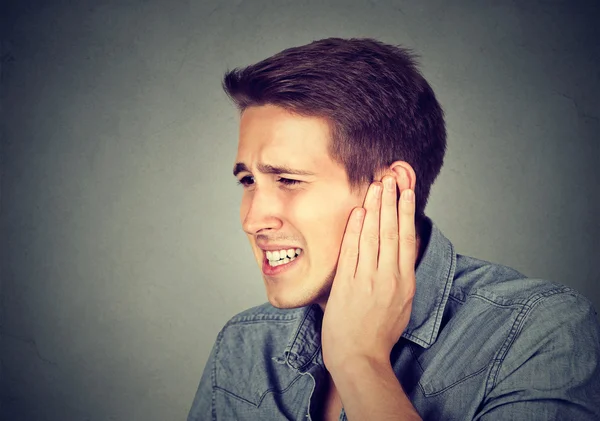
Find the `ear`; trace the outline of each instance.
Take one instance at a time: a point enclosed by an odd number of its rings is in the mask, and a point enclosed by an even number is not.
[[[410,164],[404,161],[395,161],[384,171],[378,179],[381,180],[384,176],[389,175],[394,177],[400,192],[406,189],[410,189],[414,191],[416,184],[416,174],[414,170]]]

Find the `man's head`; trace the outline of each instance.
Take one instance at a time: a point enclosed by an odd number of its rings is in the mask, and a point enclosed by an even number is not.
[[[342,237],[349,213],[356,206],[361,206],[367,185],[385,173],[394,173],[400,188],[415,189],[417,223],[422,219],[431,185],[441,169],[446,146],[446,137],[443,113],[430,87],[418,71],[412,54],[405,50],[368,39],[327,39],[283,51],[254,65],[227,72],[222,85],[241,111],[240,136],[235,172],[245,186],[241,209],[241,219],[263,273],[270,302],[279,307],[296,307],[314,302],[325,303],[333,278]],[[285,250],[302,249],[298,258],[290,251],[292,262],[274,268],[266,261],[267,249],[280,247]],[[299,184],[289,184],[288,179],[299,180]]]

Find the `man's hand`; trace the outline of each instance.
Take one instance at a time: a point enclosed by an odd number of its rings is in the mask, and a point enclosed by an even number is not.
[[[350,216],[341,247],[336,274],[325,310],[322,328],[322,349],[324,362],[335,381],[336,374],[357,363],[367,363],[382,367],[389,366],[391,349],[403,333],[409,321],[415,289],[415,264],[418,254],[414,217],[415,211],[414,194],[412,190],[403,190],[401,201],[397,201],[395,178],[386,176],[382,183],[376,182],[370,186],[365,199],[364,208],[355,208]]]

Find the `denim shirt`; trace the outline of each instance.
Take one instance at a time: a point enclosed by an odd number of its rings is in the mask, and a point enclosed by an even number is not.
[[[530,279],[507,267],[456,254],[452,245],[429,219],[428,243],[416,271],[417,288],[409,324],[389,356],[392,367],[403,389],[422,418],[428,420],[600,420],[600,329],[595,311],[589,301],[570,288],[537,279]],[[322,313],[317,305],[284,310],[265,304],[240,313],[231,319],[220,332],[210,354],[188,417],[188,421],[229,420],[249,421],[304,420],[317,419],[324,396],[327,374],[322,358],[320,337]],[[338,420],[348,420],[343,408]]]

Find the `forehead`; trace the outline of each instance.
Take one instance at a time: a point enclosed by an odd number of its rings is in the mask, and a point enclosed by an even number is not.
[[[327,122],[324,118],[299,116],[279,107],[270,105],[255,107],[250,107],[244,111],[241,117],[237,158],[236,162],[242,162],[249,166],[253,166],[259,163],[274,165],[284,165],[314,170],[325,165],[335,165],[329,155],[328,148],[330,140],[330,130]]]

